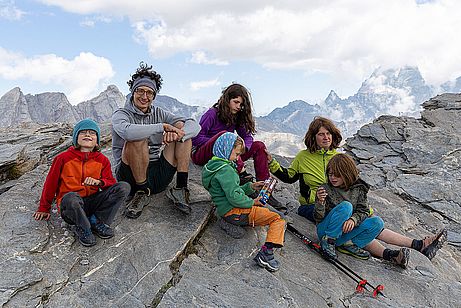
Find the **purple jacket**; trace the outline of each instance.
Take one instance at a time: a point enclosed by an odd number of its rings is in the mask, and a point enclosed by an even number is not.
[[[253,142],[253,137],[251,133],[246,131],[245,127],[240,127],[236,129],[235,125],[226,125],[220,121],[217,115],[217,108],[212,107],[205,113],[202,116],[199,123],[201,127],[200,131],[196,137],[192,138],[192,142],[193,146],[197,148],[201,146],[205,143],[216,134],[224,130],[231,132],[236,131],[239,136],[243,138],[246,148],[250,149]]]

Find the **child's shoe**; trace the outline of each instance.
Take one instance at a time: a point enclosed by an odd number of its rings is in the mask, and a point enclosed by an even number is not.
[[[246,232],[244,228],[240,226],[232,224],[223,219],[224,218],[219,217],[218,220],[218,224],[221,229],[225,231],[228,235],[232,237],[232,238],[239,239],[245,236]]]
[[[333,261],[337,260],[337,256],[335,252],[335,243],[336,239],[329,237],[325,235],[326,236],[323,236],[320,242],[321,252],[322,252],[322,256],[328,260]]]
[[[399,254],[395,257],[392,257],[392,262],[397,265],[404,269],[406,269],[409,261],[410,253],[410,249],[405,247],[399,250]]]
[[[274,258],[273,249],[269,249],[264,245],[263,245],[258,253],[254,258],[254,259],[259,266],[262,267],[271,272],[276,272],[279,268],[279,262]]]
[[[90,229],[86,230],[83,228],[79,226],[74,226],[73,230],[79,241],[82,245],[88,247],[93,246],[96,244],[96,240],[94,235],[93,234]]]
[[[367,251],[359,247],[350,241],[349,241],[340,246],[337,247],[337,250],[342,253],[347,254],[359,259],[366,260],[370,258],[370,253]]]
[[[95,224],[92,224],[91,227],[92,231],[99,237],[103,239],[108,239],[113,237],[114,236],[114,232],[112,228],[108,225],[100,221]]]
[[[432,260],[435,256],[437,252],[443,245],[446,242],[447,238],[447,232],[445,228],[443,228],[443,229],[436,233],[435,235],[426,237],[423,240],[423,246],[421,250],[421,253],[425,255],[429,260]]]

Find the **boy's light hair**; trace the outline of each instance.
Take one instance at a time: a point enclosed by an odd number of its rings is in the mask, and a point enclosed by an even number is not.
[[[344,182],[345,189],[348,190],[352,184],[353,184],[357,181],[359,176],[359,172],[352,158],[346,154],[342,153],[338,153],[331,158],[327,165],[326,170],[327,174],[332,174],[337,177],[341,177]]]
[[[240,154],[240,155],[245,153],[245,147],[243,139],[239,136],[237,136],[237,138],[234,144],[233,149],[238,149]]]

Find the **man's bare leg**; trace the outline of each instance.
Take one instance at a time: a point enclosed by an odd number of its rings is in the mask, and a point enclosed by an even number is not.
[[[142,141],[128,142],[125,143],[122,153],[122,161],[130,167],[132,173],[137,185],[139,186],[145,184],[147,181],[147,170],[149,163],[149,155],[148,150],[147,139]]]

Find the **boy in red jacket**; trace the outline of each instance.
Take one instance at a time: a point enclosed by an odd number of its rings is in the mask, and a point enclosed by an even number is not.
[[[73,230],[81,244],[85,246],[92,246],[97,243],[92,231],[101,238],[105,239],[113,237],[114,233],[110,226],[120,205],[124,202],[130,190],[130,185],[125,182],[117,183],[112,174],[110,162],[100,151],[99,146],[100,130],[96,122],[90,119],[84,119],[76,124],[73,131],[73,146],[55,157],[44,184],[38,210],[33,215],[36,220],[49,219],[52,201],[56,198],[56,204],[63,220],[74,226]]]

